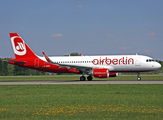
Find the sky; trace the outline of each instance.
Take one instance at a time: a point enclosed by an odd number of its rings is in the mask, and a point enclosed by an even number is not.
[[[14,58],[14,55],[9,35],[9,33],[18,33],[28,45],[34,52],[36,54],[42,56],[42,52],[44,52],[48,55],[67,55],[73,52],[81,53],[84,55],[126,55],[137,54],[146,55],[159,60],[163,60],[163,6],[163,0],[92,0],[30,0],[26,1],[20,0],[0,0],[0,57],[3,58],[5,57]]]

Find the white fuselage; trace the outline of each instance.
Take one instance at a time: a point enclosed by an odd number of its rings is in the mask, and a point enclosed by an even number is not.
[[[48,57],[55,63],[57,63],[61,65],[70,66],[75,66],[83,68],[90,68],[95,69],[106,68],[110,71],[121,72],[136,72],[150,71],[155,70],[160,68],[161,66],[160,64],[152,60],[152,58],[147,56],[139,55],[116,55],[106,56],[102,55],[104,56],[68,56],[52,57]],[[39,58],[45,61],[47,60],[43,57],[41,57]]]

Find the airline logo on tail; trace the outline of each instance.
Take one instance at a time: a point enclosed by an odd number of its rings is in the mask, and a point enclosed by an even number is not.
[[[17,36],[15,36],[11,38],[12,43],[14,51],[15,54],[20,55],[25,55],[26,53],[26,49],[24,41],[19,37]]]

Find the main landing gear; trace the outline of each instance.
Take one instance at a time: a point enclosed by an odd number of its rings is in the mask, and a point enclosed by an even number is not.
[[[81,76],[80,79],[80,81],[85,81],[86,77],[85,79],[85,76]]]
[[[93,78],[90,74],[87,78],[88,81],[92,81]]]
[[[137,80],[140,81],[141,79],[139,71],[137,74]]]
[[[86,77],[85,76],[81,76],[80,79],[80,81],[85,81],[86,79]],[[91,81],[93,79],[91,75],[90,74],[87,78],[88,81]]]

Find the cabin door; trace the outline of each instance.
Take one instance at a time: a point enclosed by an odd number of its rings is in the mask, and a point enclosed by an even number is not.
[[[135,61],[136,59],[135,63],[135,66],[141,66],[141,62],[139,61],[141,61],[141,57],[137,56],[136,55]]]

